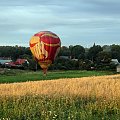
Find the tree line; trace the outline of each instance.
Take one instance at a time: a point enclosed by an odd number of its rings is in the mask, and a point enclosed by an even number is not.
[[[62,46],[58,55],[56,59],[53,64],[49,67],[49,69],[56,70],[62,70],[60,69],[68,70],[75,69],[86,70],[90,70],[94,69],[99,70],[111,70],[115,69],[116,65],[117,64],[112,64],[111,61],[113,59],[117,59],[120,63],[120,45],[114,45],[116,44],[110,45],[106,45],[102,46],[94,44],[92,47],[88,48],[84,48],[83,46],[79,45],[74,45],[76,46],[70,45],[69,47],[65,46]],[[14,61],[19,58],[24,58],[28,60],[30,64],[28,69],[36,69],[36,63],[33,57],[29,48],[30,47],[23,47],[19,46],[15,45],[17,46],[0,46],[0,57],[9,57]],[[38,67],[38,69],[40,69],[39,65],[37,65]]]

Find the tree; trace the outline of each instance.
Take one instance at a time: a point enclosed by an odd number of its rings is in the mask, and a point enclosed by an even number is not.
[[[92,62],[91,61],[87,59],[83,60],[81,60],[83,59],[79,60],[79,69],[86,70],[90,70],[92,66]]]
[[[108,63],[109,64],[111,60],[111,56],[110,52],[104,51],[102,51],[98,53],[96,59],[98,64],[99,63]]]
[[[59,56],[70,56],[70,51],[68,47],[64,46],[61,47],[58,57]]]
[[[103,48],[103,51],[110,52],[111,50],[110,46],[109,45],[105,45],[101,48]]]
[[[112,59],[118,59],[119,63],[120,61],[120,45],[112,45],[111,47],[111,51]]]
[[[78,69],[78,62],[70,59],[66,59],[58,57],[55,61],[53,65],[52,66],[53,68],[52,69],[66,70]]]
[[[97,54],[102,51],[103,51],[102,47],[99,45],[95,45],[95,44],[91,47],[89,48],[91,49],[89,49],[87,57],[94,62],[95,61],[96,61]]]
[[[85,50],[83,46],[77,45],[71,48],[71,57],[77,59],[84,59],[85,55],[83,54],[85,54]]]

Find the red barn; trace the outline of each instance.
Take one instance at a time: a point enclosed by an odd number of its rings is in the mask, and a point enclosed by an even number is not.
[[[17,59],[14,63],[17,65],[21,65],[25,63],[28,63],[27,59]]]
[[[5,64],[7,68],[7,66],[10,67],[15,67],[16,68],[23,67],[24,62],[25,63],[28,64],[30,63],[26,60],[28,59],[18,59],[14,62],[6,62]]]

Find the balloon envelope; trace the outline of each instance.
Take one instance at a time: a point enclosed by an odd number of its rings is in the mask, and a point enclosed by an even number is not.
[[[61,44],[60,39],[56,34],[49,31],[42,31],[38,33],[37,33],[33,36],[32,37],[30,40],[30,49],[37,62],[39,63],[44,72],[45,75],[48,68],[50,65],[51,64],[53,63],[60,49]]]

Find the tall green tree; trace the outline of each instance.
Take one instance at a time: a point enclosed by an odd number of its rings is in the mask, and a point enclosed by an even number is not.
[[[120,61],[120,45],[112,45],[111,48],[111,54],[113,59],[118,59],[119,63]]]
[[[77,59],[84,59],[85,55],[85,50],[83,46],[79,45],[74,45],[76,46],[72,47],[71,52],[71,57]]]
[[[61,47],[58,57],[59,56],[70,56],[70,52],[71,53],[68,47],[64,46]]]
[[[97,59],[97,63],[108,63],[109,64],[112,58],[111,59],[111,55],[110,52],[105,51],[101,51],[97,54],[96,61]]]
[[[87,57],[92,61],[94,61],[92,62],[96,61],[96,58],[99,52],[103,51],[102,47],[99,45],[95,45],[95,44],[91,47],[89,48],[91,49],[89,49]]]

